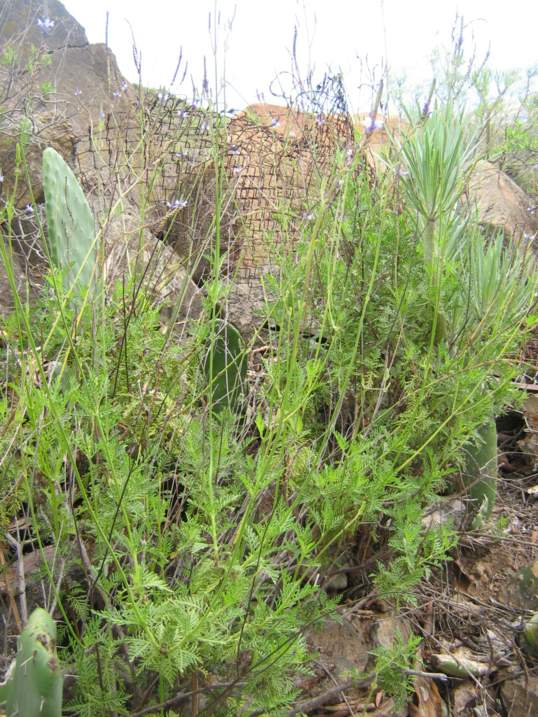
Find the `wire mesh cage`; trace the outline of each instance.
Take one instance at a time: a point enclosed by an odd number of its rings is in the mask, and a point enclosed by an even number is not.
[[[135,205],[145,226],[157,236],[172,245],[185,260],[199,283],[203,281],[216,248],[220,255],[223,274],[240,284],[256,284],[262,272],[270,268],[275,246],[289,245],[319,201],[321,183],[334,171],[334,159],[338,149],[352,146],[354,139],[353,125],[339,78],[327,78],[312,89],[302,90],[288,106],[262,104],[254,105],[232,117],[188,105],[183,100],[161,93],[133,106],[128,112],[108,114],[76,144],[74,160],[77,173],[87,192],[111,202],[119,198],[127,199]]]

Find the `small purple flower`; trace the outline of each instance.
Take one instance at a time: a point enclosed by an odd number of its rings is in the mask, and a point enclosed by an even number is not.
[[[229,150],[228,154],[232,156],[236,156],[240,154],[240,148],[236,145],[231,145]]]
[[[179,152],[175,152],[175,154],[176,158],[181,159],[188,159],[188,154],[182,151],[177,151]]]
[[[280,125],[280,121],[278,117],[273,117],[270,126],[271,128],[275,128],[279,126]]]
[[[431,116],[432,112],[430,108],[429,102],[426,102],[423,107],[422,110],[421,114],[423,118],[427,118]]]
[[[399,166],[398,166],[395,171],[396,176],[399,177],[405,177],[409,175],[409,171],[403,169]]]
[[[316,117],[316,123],[318,127],[319,127],[323,126],[326,122],[326,120],[322,114],[318,114]]]
[[[122,92],[126,92],[128,89],[128,84],[125,80],[121,82],[120,88]]]
[[[83,93],[82,92],[79,88],[76,88],[74,92],[74,96],[78,97],[79,96]]]
[[[374,117],[369,117],[364,120],[362,124],[366,129],[366,133],[370,133],[377,129],[382,129],[384,125],[383,120],[378,120]]]
[[[304,211],[302,215],[303,220],[308,221],[312,221],[313,217],[314,219],[314,215],[312,212],[308,212]]]
[[[181,209],[185,208],[188,204],[188,202],[186,199],[176,198],[171,202],[167,202],[166,204],[169,209],[174,210]]]
[[[185,119],[189,116],[189,112],[186,110],[179,110],[178,113],[179,118],[181,119]]]
[[[105,113],[102,109],[99,113],[99,118],[102,120],[106,119],[105,118]]]
[[[27,204],[25,207],[25,211],[27,215],[32,216],[34,212],[34,210],[31,204]]]
[[[115,98],[119,98],[121,96],[121,92],[119,90],[115,90],[114,92],[113,90],[112,96]]]
[[[209,130],[209,126],[208,122],[202,122],[199,127],[201,132],[206,132]]]
[[[0,175],[0,184],[4,182],[4,176],[1,172]]]
[[[240,167],[238,166],[233,168],[233,173],[237,175],[241,173],[243,171],[243,167]]]
[[[159,92],[157,95],[158,100],[163,104],[166,103],[166,102],[170,96],[168,93]]]
[[[42,18],[41,17],[37,19],[37,25],[43,34],[47,34],[54,28],[55,24],[54,20],[46,16]]]

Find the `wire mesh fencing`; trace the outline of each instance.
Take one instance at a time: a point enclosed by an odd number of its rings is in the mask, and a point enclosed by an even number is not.
[[[353,125],[341,86],[333,77],[308,91],[298,95],[293,106],[255,105],[232,117],[190,106],[178,98],[161,94],[127,112],[107,115],[76,143],[74,161],[76,170],[87,192],[110,203],[126,200],[135,206],[143,223],[158,237],[173,245],[188,264],[197,282],[203,282],[217,243],[223,259],[223,274],[238,284],[255,286],[263,272],[270,269],[275,246],[289,245],[313,212],[320,198],[320,184],[333,170],[337,149],[351,149],[354,139]]]

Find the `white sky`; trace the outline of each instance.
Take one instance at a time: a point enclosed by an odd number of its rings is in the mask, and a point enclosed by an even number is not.
[[[124,75],[131,81],[138,79],[133,61],[131,28],[142,57],[142,79],[146,86],[169,87],[182,48],[184,61],[180,71],[181,76],[188,60],[188,74],[183,86],[177,82],[170,88],[181,95],[192,96],[192,80],[200,88],[206,56],[210,84],[214,87],[215,55],[219,77],[226,76],[226,97],[220,94],[220,106],[240,108],[257,100],[258,92],[271,102],[269,84],[278,72],[289,71],[294,25],[299,26],[298,51],[301,69],[313,64],[320,76],[327,67],[342,71],[355,110],[360,102],[357,87],[369,79],[364,64],[377,68],[377,78],[384,57],[393,76],[406,74],[412,82],[423,82],[431,77],[429,58],[434,47],[449,46],[451,29],[457,11],[465,18],[469,51],[474,37],[480,56],[491,46],[491,67],[498,69],[527,68],[538,63],[538,0],[406,0],[211,0],[62,0],[67,9],[86,29],[90,42],[104,42],[107,9],[109,13],[108,40]],[[217,27],[217,54],[213,51],[208,20],[211,12],[211,32]],[[215,23],[215,7],[220,16],[220,24]]]

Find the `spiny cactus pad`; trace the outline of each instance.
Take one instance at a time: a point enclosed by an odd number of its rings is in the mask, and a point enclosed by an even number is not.
[[[19,638],[17,655],[9,671],[5,682],[0,685],[0,706],[5,707],[7,717],[61,717],[63,677],[56,653],[56,624],[47,611],[39,608],[32,613],[26,626]]]
[[[90,287],[95,271],[96,260],[95,225],[94,217],[81,187],[72,171],[60,155],[52,148],[47,148],[43,154],[43,180],[48,230],[48,242],[51,260],[55,266],[63,270],[65,289],[79,295],[81,290]]]
[[[210,402],[214,411],[219,412],[226,406],[231,410],[236,410],[246,377],[247,362],[243,340],[239,331],[230,323],[219,321],[217,334],[208,350],[204,368],[209,385],[209,392]]]

